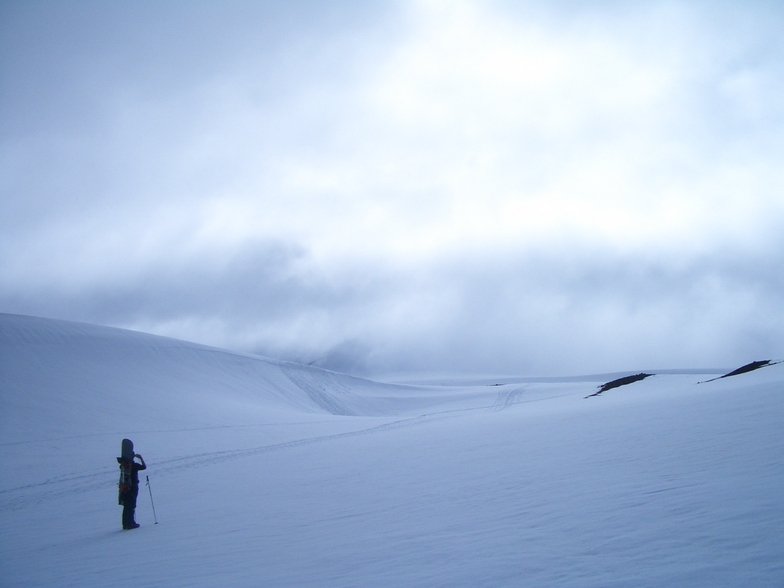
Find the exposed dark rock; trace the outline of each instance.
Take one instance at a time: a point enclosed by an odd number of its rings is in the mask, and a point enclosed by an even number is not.
[[[653,375],[654,374],[640,373],[639,374],[627,376],[611,381],[602,385],[597,392],[585,397],[586,398],[597,396],[606,391],[611,389],[639,381]]]
[[[738,375],[752,371],[770,364],[772,362],[769,360],[762,360],[758,361],[755,361],[745,365],[733,371],[723,375],[719,377],[722,378]]]
[[[708,380],[707,379],[705,383],[714,381],[719,379],[738,375],[750,372],[765,366],[772,365],[780,362],[773,362],[770,360],[758,360],[745,365],[719,377]]]

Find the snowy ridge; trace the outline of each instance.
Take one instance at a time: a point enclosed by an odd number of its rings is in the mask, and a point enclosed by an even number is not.
[[[355,414],[363,408],[372,412],[372,408],[351,392],[358,387],[356,378],[312,367],[282,362],[181,341],[118,329],[12,315],[0,315],[0,341],[7,399],[24,398],[24,403],[11,402],[3,416],[2,442],[6,443],[29,434],[37,438],[40,431],[30,430],[29,423],[40,420],[65,432],[103,424],[108,432],[115,430],[117,422],[116,406],[127,406],[129,430],[181,421],[190,425],[198,425],[201,415],[210,414],[210,425],[250,422],[262,412],[325,412],[333,414]],[[378,385],[380,392],[392,386]]]
[[[784,582],[784,547],[779,539],[784,523],[784,468],[780,465],[784,449],[784,364],[774,363],[752,372],[707,382],[716,370],[664,371],[585,400],[602,382],[599,376],[552,378],[511,377],[467,382],[445,375],[438,384],[400,386],[139,333],[29,317],[0,315],[0,569],[6,585],[199,586],[479,586],[781,586]],[[126,435],[146,458],[160,524],[154,526],[145,487],[137,508],[138,531],[119,531],[115,457]]]

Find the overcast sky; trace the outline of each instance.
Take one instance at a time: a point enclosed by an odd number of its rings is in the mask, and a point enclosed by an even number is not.
[[[114,325],[363,374],[409,370],[555,375],[656,368],[733,367],[749,361],[784,357],[784,7],[780,2],[599,2],[445,1],[379,2],[1,1],[0,13],[0,311]]]

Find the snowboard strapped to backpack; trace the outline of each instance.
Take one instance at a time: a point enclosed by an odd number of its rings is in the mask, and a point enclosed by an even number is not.
[[[133,459],[134,457],[132,440],[127,439],[123,439],[122,444],[122,456],[117,458],[119,465],[120,473],[118,485],[119,493],[118,504],[124,504],[124,499],[130,491],[132,486],[133,470]]]

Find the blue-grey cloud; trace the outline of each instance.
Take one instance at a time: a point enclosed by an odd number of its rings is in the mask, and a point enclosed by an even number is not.
[[[780,355],[784,341],[775,314],[784,290],[775,268],[781,266],[784,106],[777,98],[784,90],[784,12],[776,4],[419,2],[263,2],[134,4],[5,2],[0,9],[0,121],[0,310],[114,324],[343,369],[373,372],[411,369],[552,372],[732,364],[761,355]]]

